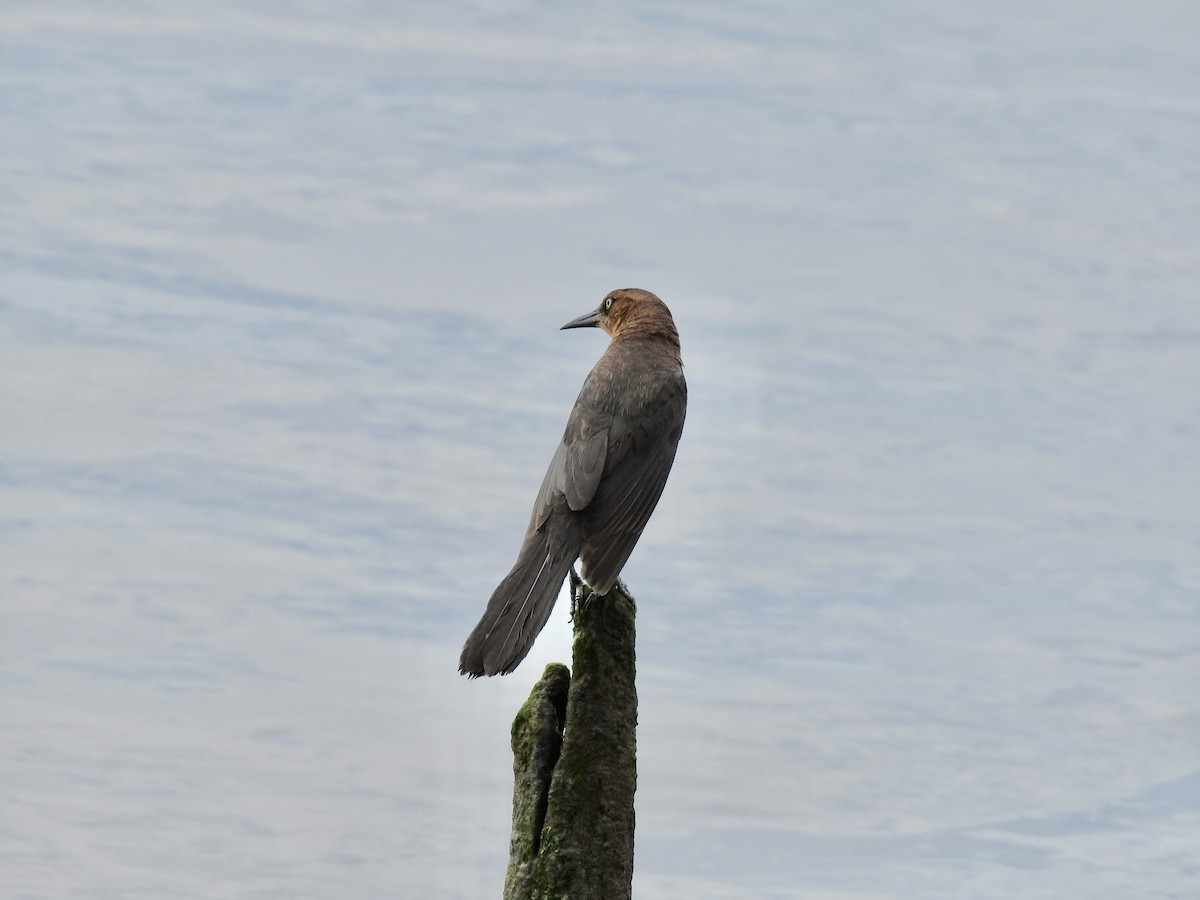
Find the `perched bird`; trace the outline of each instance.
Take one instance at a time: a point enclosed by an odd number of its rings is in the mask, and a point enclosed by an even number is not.
[[[606,594],[614,585],[659,500],[675,456],[685,417],[686,395],[678,333],[667,306],[655,295],[642,289],[620,289],[608,294],[597,309],[568,323],[561,328],[601,327],[612,339],[585,381],[541,486],[516,563],[491,596],[482,618],[465,642],[458,670],[471,677],[509,673],[517,667],[546,623],[565,578],[577,558],[582,560],[582,577],[596,594]]]

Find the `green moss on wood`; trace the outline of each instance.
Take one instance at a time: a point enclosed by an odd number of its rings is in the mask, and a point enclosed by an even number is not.
[[[505,900],[621,900],[630,896],[633,870],[634,800],[636,773],[635,605],[622,584],[605,596],[587,595],[576,609],[572,673],[557,665],[548,668],[513,722],[515,791],[510,865],[505,891]]]

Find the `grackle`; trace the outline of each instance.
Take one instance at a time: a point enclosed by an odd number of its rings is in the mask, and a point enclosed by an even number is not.
[[[511,673],[523,659],[547,621],[565,577],[577,559],[582,560],[582,576],[595,593],[604,595],[612,588],[656,506],[674,459],[685,419],[686,395],[678,333],[667,306],[655,295],[642,289],[619,289],[608,294],[597,309],[568,323],[561,328],[601,327],[612,339],[586,379],[539,491],[517,561],[492,594],[482,618],[467,639],[460,657],[459,671],[471,677]]]

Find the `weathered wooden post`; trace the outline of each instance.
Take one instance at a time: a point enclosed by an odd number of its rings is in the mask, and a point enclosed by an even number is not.
[[[550,664],[513,722],[514,786],[513,828],[504,898],[510,900],[626,900],[631,897],[634,845],[634,798],[636,779],[635,603],[620,581],[606,596],[591,595],[583,585],[574,615],[573,671],[559,664]]]

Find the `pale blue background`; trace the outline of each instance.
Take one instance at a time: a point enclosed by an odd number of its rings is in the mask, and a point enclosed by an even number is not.
[[[547,660],[567,658],[569,627],[561,610],[515,676],[470,684],[455,673],[458,648],[515,553],[540,476],[603,334],[556,330],[621,285],[652,288],[672,306],[682,334],[692,405],[675,473],[625,576],[639,599],[639,778],[636,893],[639,898],[1194,897],[1200,877],[1200,7],[1194,2],[621,3],[7,2],[0,12],[0,875],[6,898],[497,898],[509,839],[509,720]]]

